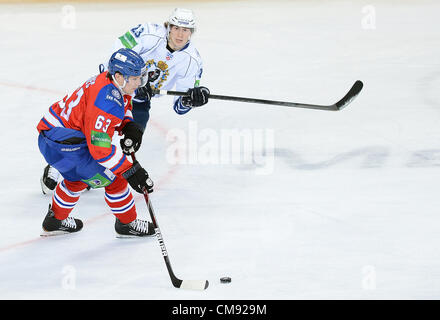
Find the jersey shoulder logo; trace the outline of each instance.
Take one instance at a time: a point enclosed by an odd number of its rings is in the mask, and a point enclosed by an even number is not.
[[[108,84],[99,91],[94,102],[94,105],[103,111],[113,115],[121,120],[123,119],[125,113],[124,108],[124,102],[123,98],[117,88],[112,84]]]
[[[120,98],[121,100],[121,95],[119,91],[120,90],[114,89],[113,88],[111,92],[114,97],[119,100]]]
[[[119,38],[119,39],[124,46],[129,49],[131,49],[137,45],[138,44],[137,42],[130,32],[130,30],[120,37]]]

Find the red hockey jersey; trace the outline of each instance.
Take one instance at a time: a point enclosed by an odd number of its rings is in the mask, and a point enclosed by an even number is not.
[[[93,158],[101,165],[111,170],[114,174],[119,175],[128,169],[132,164],[123,152],[119,145],[112,144],[112,138],[116,130],[119,132],[127,122],[133,120],[132,114],[131,95],[122,95],[120,90],[107,77],[107,72],[103,72],[87,81],[69,96],[65,96],[62,100],[55,103],[50,107],[48,111],[40,121],[37,127],[38,131],[47,130],[56,127],[63,127],[81,131],[86,137],[89,150]]]

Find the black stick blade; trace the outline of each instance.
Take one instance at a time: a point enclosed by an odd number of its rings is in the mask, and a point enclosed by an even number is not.
[[[361,91],[363,87],[363,85],[362,81],[358,80],[357,80],[347,94],[339,101],[335,104],[337,110],[340,110],[346,107],[351,101],[357,97],[357,96]]]

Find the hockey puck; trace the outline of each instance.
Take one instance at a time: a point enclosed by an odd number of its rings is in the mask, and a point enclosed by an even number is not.
[[[220,282],[223,283],[229,283],[231,282],[231,278],[229,277],[222,277],[221,279],[220,277]]]

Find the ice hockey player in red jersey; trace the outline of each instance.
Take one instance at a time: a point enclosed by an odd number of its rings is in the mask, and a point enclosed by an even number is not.
[[[80,231],[83,226],[82,220],[69,216],[86,187],[97,188],[105,187],[105,200],[116,218],[115,230],[118,237],[133,236],[146,236],[155,234],[151,222],[138,219],[134,199],[128,184],[136,191],[142,193],[143,188],[153,192],[153,183],[148,174],[138,162],[132,163],[127,155],[138,150],[142,139],[142,131],[137,124],[133,122],[131,100],[135,90],[144,84],[146,76],[145,64],[142,58],[134,51],[125,48],[117,51],[110,57],[108,70],[88,80],[70,95],[52,105],[38,124],[39,136],[38,140],[39,148],[47,163],[56,168],[64,178],[55,188],[48,212],[43,222],[43,235],[53,235]],[[114,133],[124,135],[120,145],[111,143]],[[124,142],[127,138],[134,142],[130,148],[125,147]]]
[[[131,49],[140,54],[146,64],[147,71],[151,76],[147,84],[138,89],[132,101],[133,118],[141,127],[145,131],[150,115],[151,102],[160,96],[154,95],[152,89],[187,91],[188,97],[175,97],[173,101],[173,109],[177,114],[182,115],[187,113],[194,108],[202,106],[208,103],[210,90],[206,87],[200,86],[203,70],[203,64],[202,59],[192,39],[197,28],[196,17],[192,10],[181,8],[175,8],[164,24],[146,23],[137,25],[115,40],[113,47],[109,51],[109,56],[115,51],[121,48]],[[47,164],[40,180],[42,192],[47,195],[55,188],[59,175],[56,169]]]

